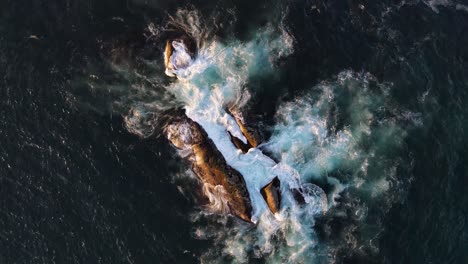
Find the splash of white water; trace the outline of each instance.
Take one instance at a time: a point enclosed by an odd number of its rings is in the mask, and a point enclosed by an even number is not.
[[[273,135],[269,141],[245,154],[241,153],[230,141],[228,132],[245,142],[245,138],[232,116],[224,110],[228,105],[249,97],[243,87],[247,85],[250,77],[274,72],[273,60],[292,52],[292,39],[285,31],[280,34],[269,28],[249,42],[243,43],[237,41],[224,45],[216,41],[198,51],[198,55],[188,66],[172,70],[178,80],[167,87],[185,107],[187,116],[202,126],[226,160],[229,165],[241,173],[245,179],[254,210],[252,220],[258,224],[253,231],[242,226],[235,226],[214,234],[215,240],[222,243],[222,250],[226,255],[234,257],[236,262],[248,262],[250,257],[266,257],[271,263],[311,263],[318,259],[329,258],[326,252],[319,249],[314,228],[316,216],[338,206],[341,193],[348,188],[359,189],[375,198],[389,190],[389,178],[394,177],[396,164],[393,160],[386,160],[381,153],[399,144],[405,133],[397,125],[398,117],[379,119],[376,115],[386,116],[384,95],[388,92],[388,86],[379,84],[373,87],[368,83],[377,81],[369,74],[359,74],[349,71],[341,72],[335,81],[318,84],[311,92],[292,102],[286,102],[279,107]],[[260,194],[260,189],[276,176],[280,179],[282,196],[281,211],[273,217]],[[291,193],[290,188],[301,188],[305,199],[305,205],[298,204]],[[301,182],[324,181],[333,188],[327,195],[316,185]],[[331,118],[334,108],[346,115],[346,123],[339,127],[337,118]],[[281,162],[276,163],[258,148],[266,149]],[[356,212],[360,219],[365,217],[366,208],[358,208]],[[333,175],[338,171],[345,171],[345,178]],[[362,144],[370,141],[373,146],[363,149]],[[216,206],[222,208],[222,203],[212,197]],[[339,101],[346,101],[344,106],[338,106]],[[196,233],[205,234],[201,229]]]
[[[238,171],[244,176],[253,206],[253,215],[252,219],[255,223],[267,210],[267,206],[260,193],[260,189],[271,181],[276,176],[287,185],[283,188],[283,192],[287,191],[287,186],[298,187],[299,174],[284,164],[276,164],[272,159],[265,155],[258,149],[254,148],[244,154],[237,149],[229,139],[229,133],[246,143],[247,141],[233,117],[225,111],[226,104],[235,102],[239,96],[242,88],[246,83],[249,76],[257,72],[267,70],[258,67],[268,65],[275,55],[285,54],[288,46],[287,38],[271,38],[271,31],[260,36],[256,40],[246,43],[235,43],[226,47],[215,41],[205,49],[200,50],[197,58],[188,67],[180,67],[171,71],[178,77],[178,81],[167,88],[184,102],[187,116],[202,126],[226,160],[228,164]],[[173,54],[174,60],[183,59],[190,55],[184,53],[185,49],[179,49],[177,53]],[[274,50],[278,54],[271,54]]]
[[[180,100],[184,103],[187,116],[202,126],[230,166],[240,172],[244,177],[253,207],[252,221],[257,223],[258,234],[255,238],[255,244],[260,248],[257,254],[262,255],[275,251],[271,239],[279,229],[289,230],[285,239],[290,247],[295,252],[288,255],[292,261],[314,246],[313,216],[322,213],[327,207],[325,194],[319,187],[312,184],[303,187],[305,198],[305,205],[298,205],[289,189],[301,187],[299,174],[285,163],[277,163],[267,156],[258,148],[252,148],[245,154],[236,148],[230,140],[228,132],[245,142],[246,140],[237,124],[231,115],[225,111],[226,105],[241,101],[238,99],[243,97],[243,87],[247,84],[249,77],[272,72],[273,68],[272,62],[280,56],[284,56],[291,52],[292,44],[291,37],[284,32],[278,36],[273,29],[267,29],[255,39],[247,43],[235,42],[227,46],[215,41],[206,48],[200,50],[197,57],[189,66],[176,69],[170,72],[176,75],[178,80],[167,88]],[[271,181],[276,176],[280,179],[282,196],[281,209],[275,216],[271,215],[266,203],[260,193],[260,189]],[[245,241],[239,238],[244,232],[238,230],[237,234],[226,239],[224,253],[235,256],[239,261],[245,260],[249,246],[242,245]],[[304,221],[299,218],[309,219]]]

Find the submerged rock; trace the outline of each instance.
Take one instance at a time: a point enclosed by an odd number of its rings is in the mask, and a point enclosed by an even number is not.
[[[183,115],[183,116],[170,121],[164,130],[167,137],[176,148],[188,153],[188,158],[192,165],[192,169],[204,185],[205,194],[212,202],[216,199],[221,200],[226,205],[228,212],[246,221],[251,222],[252,207],[251,203],[244,179],[240,173],[228,165],[222,155],[216,148],[214,144],[200,125]]]

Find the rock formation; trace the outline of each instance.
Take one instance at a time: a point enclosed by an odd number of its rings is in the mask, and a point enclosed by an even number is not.
[[[202,182],[206,194],[213,204],[246,221],[251,222],[252,206],[243,176],[236,170],[229,166],[221,153],[200,125],[189,118],[183,113],[179,113],[180,117],[172,119],[165,128],[165,134],[175,147],[188,154],[188,158],[192,165],[192,169]],[[195,47],[189,45],[190,39],[179,38],[167,41],[165,46],[164,61],[166,68],[166,75],[173,77],[183,73],[183,69],[187,68],[193,61],[195,54]],[[255,130],[247,126],[241,112],[230,106],[227,110],[235,120],[247,142],[245,143],[240,139],[228,132],[231,141],[235,147],[245,153],[259,145],[260,137]],[[270,210],[274,214],[280,210],[280,203],[281,195],[279,178],[275,177],[268,185],[259,190]]]
[[[249,197],[245,182],[241,174],[229,166],[227,164],[221,153],[217,149],[201,127],[195,122],[184,116],[171,120],[164,130],[166,135],[175,147],[181,150],[187,151],[189,154],[188,158],[192,164],[192,168],[203,184],[213,188],[219,186],[224,190],[216,193],[227,205],[229,212],[245,221],[251,221],[252,206]]]
[[[277,176],[271,182],[264,187],[260,191],[268,206],[270,210],[273,214],[277,213],[280,209],[281,194],[280,187],[280,182]]]

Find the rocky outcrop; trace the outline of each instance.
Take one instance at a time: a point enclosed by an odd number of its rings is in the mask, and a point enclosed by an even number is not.
[[[277,213],[280,209],[281,196],[280,183],[278,177],[275,177],[271,182],[261,189],[261,194],[266,202],[270,210],[273,214]]]
[[[244,118],[240,112],[235,110],[232,107],[229,111],[236,121],[242,133],[247,140],[247,145],[243,142],[229,133],[231,140],[235,146],[239,149],[244,153],[248,152],[249,148],[254,148],[258,146],[260,142],[260,137],[253,128],[247,126]],[[280,180],[276,176],[270,183],[265,186],[260,190],[261,194],[268,206],[270,210],[273,214],[277,213],[280,209],[281,195],[280,184]]]
[[[173,52],[172,41],[168,40],[166,42],[164,56],[164,63],[166,68],[171,67],[170,64],[170,57],[171,57]]]
[[[164,61],[166,69],[165,74],[171,77],[177,77],[177,70],[183,69],[188,67],[192,62],[193,58],[195,57],[196,49],[193,43],[190,39],[186,37],[176,39],[168,40],[166,43],[164,55]]]
[[[246,117],[237,109],[233,107],[230,107],[230,108],[226,110],[233,116],[241,131],[244,136],[247,140],[247,144],[245,145],[250,148],[254,148],[258,146],[260,144],[261,140],[259,135],[255,129],[251,127],[247,126]],[[251,121],[253,120],[248,120]]]
[[[189,153],[188,158],[192,164],[192,168],[203,184],[207,184],[212,187],[222,187],[223,191],[216,192],[216,195],[222,195],[221,199],[226,203],[230,213],[240,218],[245,221],[251,221],[252,206],[249,197],[245,182],[241,174],[228,165],[222,155],[216,148],[214,144],[200,125],[190,119],[183,114],[183,116],[170,121],[164,130],[167,137],[175,147]]]
[[[179,113],[180,117],[172,119],[164,129],[165,134],[175,147],[181,150],[184,154],[188,154],[188,158],[192,165],[192,169],[202,182],[205,195],[207,196],[217,209],[226,210],[232,214],[246,221],[251,221],[252,206],[243,176],[237,171],[228,165],[222,154],[217,148],[200,125],[190,119],[183,113]],[[165,72],[167,76],[182,78],[186,73],[185,69],[190,66],[195,57],[196,48],[191,38],[175,38],[167,41],[164,54]],[[246,140],[245,142],[228,132],[232,143],[245,154],[252,148],[256,148],[261,141],[256,129],[247,126],[244,118],[239,110],[232,106],[226,109],[234,118]],[[278,212],[280,208],[280,182],[277,177],[260,191],[272,213]]]
[[[237,149],[241,150],[243,153],[247,153],[250,148],[252,148],[252,144],[251,146],[247,141],[247,144],[243,142],[238,138],[235,136],[234,136],[229,132],[228,132],[231,141]]]

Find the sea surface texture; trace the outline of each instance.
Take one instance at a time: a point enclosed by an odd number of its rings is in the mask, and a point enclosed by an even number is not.
[[[211,1],[193,0],[1,0],[0,5],[0,263],[418,263],[468,263],[468,3],[464,0],[342,1],[308,0]],[[186,158],[187,154],[171,145],[164,132],[169,119],[182,113],[201,126],[230,167],[242,173],[253,209],[252,224],[222,212],[225,205],[201,184]],[[246,123],[263,141],[245,154],[233,147],[227,132],[247,143],[231,113],[233,109],[243,116]],[[166,41],[182,36],[189,38],[196,50],[192,55],[180,44],[174,51],[183,67],[165,73],[164,56]],[[258,191],[276,176],[281,182],[281,209],[273,216]],[[301,189],[303,201],[296,199],[293,189]]]

